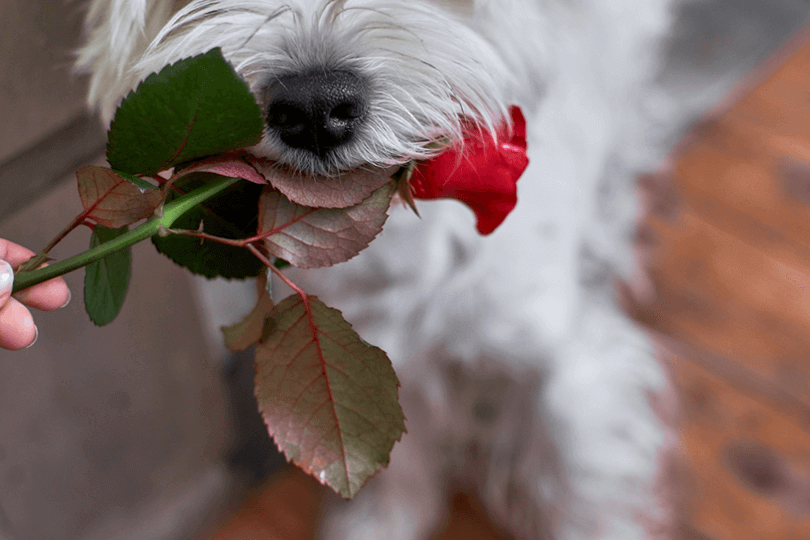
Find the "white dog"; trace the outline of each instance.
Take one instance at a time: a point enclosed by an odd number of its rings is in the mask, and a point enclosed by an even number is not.
[[[647,337],[620,311],[614,281],[634,276],[633,239],[637,214],[636,177],[655,168],[665,154],[668,99],[654,83],[662,47],[672,22],[674,0],[94,0],[87,15],[88,40],[77,65],[92,74],[89,100],[108,122],[119,100],[143,78],[169,63],[218,47],[248,82],[268,116],[265,138],[251,151],[309,174],[330,174],[362,167],[388,167],[432,155],[423,143],[436,137],[459,138],[463,119],[490,130],[502,121],[509,105],[520,105],[527,119],[530,166],[518,184],[518,207],[490,237],[478,236],[470,210],[454,201],[419,202],[420,218],[396,206],[380,238],[351,262],[304,276],[304,288],[341,310],[363,337],[389,353],[401,381],[408,432],[394,448],[390,467],[370,482],[353,502],[335,504],[324,520],[322,536],[328,539],[425,539],[441,522],[449,489],[475,490],[494,520],[518,538],[616,539],[667,537],[673,515],[660,481],[672,440],[651,398],[667,390],[667,380]],[[341,124],[317,133],[293,134],[273,111],[276,80],[314,94],[336,92]]]

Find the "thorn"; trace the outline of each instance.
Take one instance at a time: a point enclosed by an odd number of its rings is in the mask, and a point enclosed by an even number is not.
[[[413,198],[413,194],[411,190],[410,181],[416,166],[415,162],[411,161],[397,172],[395,175],[397,182],[397,191],[405,206],[410,207],[417,216],[421,217],[417,209]]]

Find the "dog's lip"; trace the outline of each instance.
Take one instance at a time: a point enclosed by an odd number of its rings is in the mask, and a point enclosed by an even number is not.
[[[293,202],[309,207],[328,208],[345,208],[359,204],[368,198],[376,190],[392,180],[392,175],[401,167],[397,165],[385,168],[362,166],[345,171],[333,176],[325,176],[303,172],[281,163],[250,155],[247,161],[276,189]]]

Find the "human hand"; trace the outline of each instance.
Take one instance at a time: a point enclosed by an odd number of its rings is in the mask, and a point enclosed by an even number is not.
[[[66,306],[72,296],[63,278],[55,278],[10,296],[13,286],[13,274],[12,267],[30,258],[34,253],[27,249],[4,239],[0,239],[0,349],[17,350],[29,347],[37,340],[38,332],[30,312],[25,306],[47,311]]]

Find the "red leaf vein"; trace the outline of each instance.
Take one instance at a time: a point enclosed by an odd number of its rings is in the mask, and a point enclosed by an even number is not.
[[[305,312],[311,329],[322,371],[322,375],[326,383],[327,392],[331,406],[336,426],[340,427],[340,420],[338,416],[335,399],[331,383],[326,370],[327,366],[325,357],[318,337],[319,331],[314,319],[314,316],[309,302],[309,298],[305,295],[301,295]],[[345,470],[347,483],[350,483],[350,474],[348,460],[346,453],[345,443],[341,429],[338,429],[337,432]]]

